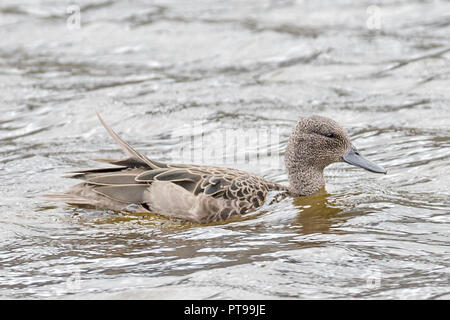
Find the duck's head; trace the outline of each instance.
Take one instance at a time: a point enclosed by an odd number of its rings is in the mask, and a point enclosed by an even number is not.
[[[322,173],[324,168],[329,165],[336,162],[345,162],[362,168],[375,173],[384,173],[388,172],[384,168],[369,161],[362,156],[352,144],[349,137],[343,128],[333,120],[325,117],[316,116],[305,117],[300,119],[290,137],[286,152],[286,165],[292,185],[298,184],[297,189],[304,188],[306,192],[301,191],[299,194],[310,194],[315,192],[319,183],[315,180],[320,180],[320,187],[324,184]],[[307,185],[308,183],[307,179],[312,179],[314,186],[310,183],[310,189]]]

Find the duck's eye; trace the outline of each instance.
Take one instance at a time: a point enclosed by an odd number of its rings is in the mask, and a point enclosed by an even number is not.
[[[329,138],[334,138],[337,136],[333,133],[326,133],[325,136]]]

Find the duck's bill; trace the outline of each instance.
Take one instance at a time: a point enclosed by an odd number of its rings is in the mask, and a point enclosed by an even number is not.
[[[373,163],[369,161],[359,154],[355,147],[352,146],[348,152],[343,157],[343,161],[347,162],[348,163],[362,168],[372,172],[386,174],[387,170],[380,166]]]

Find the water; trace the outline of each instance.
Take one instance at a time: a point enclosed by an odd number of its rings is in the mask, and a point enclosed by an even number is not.
[[[0,196],[0,298],[28,298],[241,299],[328,298],[449,299],[450,91],[450,3],[442,1],[368,2],[336,1],[208,1],[77,1],[74,7],[59,1],[1,1],[0,5],[0,151],[1,175]],[[270,161],[283,150],[292,128],[300,115],[318,114],[331,117],[346,127],[354,143],[367,158],[389,169],[388,175],[377,175],[341,163],[326,168],[327,189],[312,197],[284,200],[245,219],[205,226],[166,220],[154,214],[129,214],[76,208],[42,201],[41,194],[64,191],[76,181],[62,178],[63,172],[95,165],[90,158],[123,156],[95,117],[95,108],[132,145],[155,160],[176,162],[194,154],[180,154],[187,142],[179,137],[202,136],[220,149],[225,147],[218,135],[226,130],[233,137],[239,136],[237,129],[248,131],[271,128],[277,135],[277,143],[262,143],[260,159],[246,159],[241,149],[225,160],[217,153],[209,153],[196,160],[248,170],[281,183],[288,183],[284,169]],[[197,156],[201,146],[191,146]]]

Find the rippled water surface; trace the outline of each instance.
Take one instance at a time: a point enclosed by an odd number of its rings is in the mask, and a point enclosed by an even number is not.
[[[449,299],[450,164],[450,3],[442,1],[390,1],[373,3],[369,1],[76,1],[72,7],[61,1],[20,1],[0,1],[0,298],[104,298],[171,299],[388,298]],[[378,175],[344,164],[333,164],[325,170],[326,189],[311,197],[283,200],[247,218],[203,226],[167,220],[156,215],[81,209],[43,201],[40,196],[48,192],[62,192],[76,181],[60,178],[66,171],[97,165],[89,159],[123,156],[97,120],[95,109],[131,144],[151,158],[162,161],[194,161],[240,168],[284,184],[288,182],[283,166],[271,160],[282,155],[289,135],[299,116],[317,114],[333,118],[346,128],[356,146],[370,159],[388,169],[388,175]],[[187,144],[186,137],[202,137],[212,142],[206,150],[229,148],[220,134],[226,131],[236,142],[241,135],[237,129],[247,132],[271,130],[275,143],[249,138],[250,154],[259,156],[246,158],[242,148],[224,152],[231,158],[213,152],[197,157],[206,147]],[[77,7],[81,20],[77,29]]]

